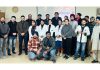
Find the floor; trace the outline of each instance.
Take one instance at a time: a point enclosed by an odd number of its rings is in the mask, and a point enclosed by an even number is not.
[[[28,64],[26,63],[39,64],[43,64],[48,63],[46,64],[50,64],[54,63],[51,61],[39,60],[31,61],[29,60],[27,54],[26,56],[23,51],[23,54],[19,56],[18,53],[18,49],[16,49],[17,54],[16,52],[16,54],[12,54],[12,56],[6,56],[5,58],[1,58],[0,60],[0,64],[1,64],[5,63],[3,64],[8,63],[19,63],[17,64],[21,63],[25,63]],[[72,63],[70,64],[75,63],[91,63],[92,59],[93,61],[92,57],[89,57],[84,60],[86,61],[81,61],[81,60],[79,57],[77,60],[73,60],[73,57],[71,57],[68,59],[64,59],[63,56],[57,56],[57,60],[56,63],[61,64]],[[17,45],[18,45],[18,44],[17,43]],[[100,52],[99,53],[100,55]],[[100,56],[99,57],[100,59]]]

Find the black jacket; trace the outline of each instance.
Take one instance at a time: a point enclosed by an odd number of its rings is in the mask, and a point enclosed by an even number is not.
[[[14,33],[17,33],[17,28],[16,29],[17,25],[17,24],[16,20],[15,22],[10,21],[9,23],[8,21],[8,24],[10,28],[9,36],[14,36],[13,34]],[[16,38],[17,36],[17,34],[15,36]]]
[[[56,20],[56,17],[53,17],[52,19],[52,23],[55,27],[56,26],[58,25],[58,21],[63,19],[60,17],[59,16]]]
[[[29,26],[33,25],[32,24],[32,19],[28,19],[25,21],[27,21]]]

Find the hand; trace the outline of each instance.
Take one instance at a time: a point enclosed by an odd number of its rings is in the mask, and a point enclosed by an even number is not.
[[[24,34],[26,33],[21,33],[22,36],[26,35]]]
[[[49,47],[47,47],[47,50],[49,50]]]
[[[8,35],[4,35],[4,38],[7,38]]]
[[[59,38],[59,35],[56,37]]]
[[[13,33],[13,35],[16,35],[16,33]]]

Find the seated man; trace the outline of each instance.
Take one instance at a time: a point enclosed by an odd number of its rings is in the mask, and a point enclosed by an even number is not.
[[[42,54],[42,49],[40,41],[38,37],[38,32],[34,32],[33,37],[29,40],[28,45],[28,56],[30,60],[41,59],[43,52]]]
[[[55,41],[53,37],[51,37],[51,33],[48,31],[46,32],[46,36],[43,40],[43,44],[42,42],[43,46],[43,52],[44,50],[43,55],[43,57],[47,60],[51,59],[49,60],[53,61],[54,64],[56,62],[55,55],[56,51],[55,46]]]

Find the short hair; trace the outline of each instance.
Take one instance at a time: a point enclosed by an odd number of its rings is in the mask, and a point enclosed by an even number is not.
[[[73,16],[75,20],[75,15],[74,14],[70,14],[70,17]]]
[[[87,22],[87,21],[84,17],[81,21],[82,23],[83,20]]]
[[[100,16],[97,16],[96,19],[100,20]]]
[[[85,17],[89,18],[89,16],[87,14]]]
[[[47,30],[46,35],[49,33],[52,34],[50,33],[52,32],[48,31]]]
[[[76,13],[80,16],[82,16],[82,14],[80,13]]]
[[[25,16],[23,15],[20,16],[25,18]]]
[[[38,14],[38,16],[43,16],[40,14]]]
[[[59,15],[59,13],[57,12],[54,13]]]
[[[69,22],[69,19],[65,19],[65,21],[68,20]]]
[[[33,19],[32,21],[36,23],[35,19],[34,21]]]
[[[47,17],[47,15],[50,16],[50,14],[46,14]]]
[[[15,18],[16,20],[16,17],[15,16],[11,16],[11,18]]]

